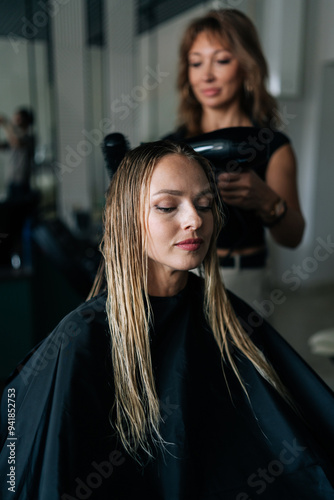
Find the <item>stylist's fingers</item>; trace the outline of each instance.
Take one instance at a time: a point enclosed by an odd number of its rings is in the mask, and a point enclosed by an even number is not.
[[[243,198],[247,196],[248,190],[248,189],[241,185],[240,184],[239,182],[234,182],[232,181],[229,183],[222,182],[219,186],[218,184],[218,190],[221,196],[225,202],[229,202],[231,200]]]
[[[241,174],[237,173],[233,173],[223,172],[218,175],[218,182],[233,182],[238,180],[241,178]]]
[[[235,189],[235,184],[239,182],[240,180],[240,174],[226,173],[221,173],[217,178],[217,185],[219,190],[222,189]]]

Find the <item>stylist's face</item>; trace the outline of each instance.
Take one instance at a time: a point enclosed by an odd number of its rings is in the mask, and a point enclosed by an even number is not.
[[[157,279],[165,279],[172,274],[179,271],[184,272],[199,266],[207,253],[213,232],[213,218],[212,209],[213,197],[208,180],[202,168],[196,161],[177,154],[172,154],[161,159],[154,169],[150,186],[150,191],[148,225],[148,245],[149,273],[153,274]]]
[[[239,102],[241,89],[243,82],[242,71],[239,62],[230,51],[227,45],[223,45],[217,38],[209,37],[205,32],[201,32],[196,38],[189,52],[188,59],[189,66],[188,75],[190,85],[195,96],[203,108],[219,108],[224,109],[234,103]]]

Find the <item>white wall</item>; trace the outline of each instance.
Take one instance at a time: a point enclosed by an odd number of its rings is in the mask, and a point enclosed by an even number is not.
[[[52,21],[53,54],[55,73],[55,88],[57,139],[57,156],[54,166],[58,182],[58,210],[60,215],[69,226],[73,225],[73,215],[76,210],[89,210],[91,206],[91,201],[89,185],[88,157],[91,152],[92,146],[90,142],[86,140],[82,132],[85,128],[85,80],[86,49],[85,45],[86,35],[84,4],[78,0],[73,0],[62,7]]]
[[[178,56],[178,50],[180,39],[187,24],[191,18],[202,15],[205,10],[203,6],[199,6],[184,13],[160,25],[151,32],[146,32],[137,38],[137,47],[138,51],[137,64],[136,68],[139,79],[143,80],[148,72],[148,67],[161,75],[153,89],[149,91],[146,100],[141,103],[140,125],[141,135],[141,141],[157,140],[167,133],[173,131],[175,127],[177,112],[176,71]],[[154,85],[154,79],[152,78],[151,84]]]
[[[123,133],[132,144],[138,140],[138,128],[136,124],[136,118],[140,108],[142,94],[138,78],[134,71],[135,57],[135,47],[134,43],[135,33],[135,0],[115,0],[106,3],[105,21],[106,39],[105,64],[106,71],[105,76],[106,103],[105,116],[111,119],[112,124],[110,131]]]
[[[334,216],[333,203],[331,196],[322,191],[326,185],[333,185],[333,170],[331,161],[324,162],[324,155],[320,156],[320,150],[324,135],[324,128],[333,130],[334,123],[332,116],[324,117],[324,109],[333,109],[334,97],[327,93],[328,101],[323,104],[322,99],[324,91],[324,72],[325,64],[334,60],[334,41],[332,28],[334,21],[334,3],[329,0],[308,0],[307,5],[306,32],[304,54],[302,92],[300,98],[281,101],[281,107],[285,108],[290,118],[287,130],[292,140],[297,155],[299,168],[299,189],[302,206],[306,221],[306,230],[303,242],[297,250],[290,250],[273,248],[277,279],[280,280],[284,274],[290,271],[289,278],[294,277],[295,281],[300,280],[300,285],[308,286],[328,282],[334,282],[334,252],[327,248],[320,255],[328,254],[325,260],[321,261],[316,257],[319,244],[318,237],[323,240],[334,239]],[[321,172],[321,183],[319,179],[319,172]],[[296,266],[293,272],[291,266]]]

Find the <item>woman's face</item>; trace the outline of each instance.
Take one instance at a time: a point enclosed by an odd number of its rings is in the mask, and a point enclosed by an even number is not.
[[[188,54],[188,65],[189,63],[188,76],[190,85],[195,96],[203,108],[224,108],[240,100],[240,94],[243,81],[243,72],[237,59],[230,51],[228,46],[223,44],[215,36],[208,37],[207,33],[201,32],[195,40]]]
[[[189,159],[183,155],[171,154],[160,160],[154,169],[150,185],[148,224],[148,249],[149,275],[161,280],[167,279],[172,274],[179,271],[183,272],[198,267],[204,259],[209,247],[213,231],[213,215],[212,210],[213,196],[208,179],[201,166],[194,160]]]

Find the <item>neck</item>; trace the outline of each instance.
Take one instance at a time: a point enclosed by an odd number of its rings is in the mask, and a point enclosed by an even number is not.
[[[185,288],[188,278],[188,271],[168,271],[153,269],[148,269],[148,291],[149,295],[159,297],[170,297],[178,294],[181,290]]]
[[[224,110],[220,108],[218,109],[203,109],[203,113],[201,125],[202,131],[205,133],[211,132],[218,129],[231,127],[248,126],[252,126],[252,123],[248,116],[240,110],[239,106],[230,106],[229,108]]]

